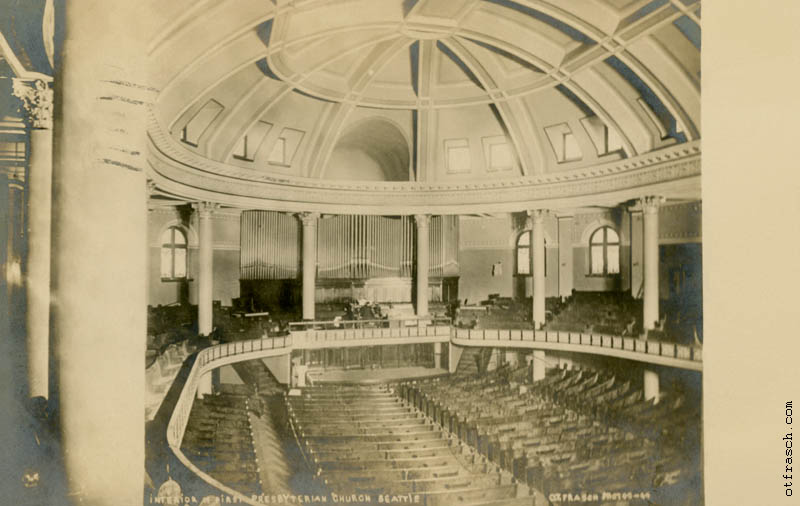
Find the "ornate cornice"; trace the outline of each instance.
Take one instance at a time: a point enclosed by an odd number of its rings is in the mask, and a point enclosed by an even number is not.
[[[613,204],[640,197],[645,190],[669,195],[671,191],[691,191],[699,194],[699,178],[701,171],[699,141],[677,145],[632,158],[581,169],[504,180],[450,183],[398,182],[346,182],[276,175],[253,169],[243,168],[210,160],[185,148],[163,131],[151,110],[149,135],[150,147],[149,157],[151,176],[159,186],[173,194],[196,200],[213,200],[234,207],[291,211],[309,211],[337,213],[408,214],[421,213],[450,214],[474,212],[505,212],[531,209],[533,202],[538,207],[554,209],[592,204],[602,200]]]
[[[32,82],[14,78],[13,81],[12,93],[22,101],[28,120],[33,128],[40,129],[52,129],[53,125],[53,90],[47,83],[42,80],[37,80]]]

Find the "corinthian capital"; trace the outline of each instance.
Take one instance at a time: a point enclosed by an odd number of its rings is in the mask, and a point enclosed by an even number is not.
[[[418,215],[414,215],[415,223],[416,221],[416,226],[419,228],[428,227],[430,219],[430,215],[420,214]]]
[[[661,204],[665,202],[665,198],[661,196],[647,196],[642,198],[641,198],[639,202],[641,206],[642,210],[645,214],[653,214],[657,213],[659,208]]]
[[[299,218],[303,226],[312,226],[316,225],[319,217],[319,213],[313,212],[304,212],[298,214],[298,218]]]
[[[48,84],[41,80],[37,80],[34,82],[25,81],[20,79],[13,79],[13,86],[12,93],[23,102],[23,106],[28,115],[28,119],[33,128],[42,129],[52,129],[53,107],[53,91]]]
[[[197,202],[192,204],[192,206],[197,213],[199,217],[204,218],[210,217],[219,208],[219,204],[210,202]]]
[[[545,217],[549,214],[549,210],[543,209],[537,209],[533,210],[528,210],[528,214],[531,224],[543,224]]]

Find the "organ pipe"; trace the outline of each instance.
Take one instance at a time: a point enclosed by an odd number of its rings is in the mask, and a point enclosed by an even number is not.
[[[412,277],[415,260],[415,228],[410,216],[395,217],[354,215],[325,216],[319,222],[317,234],[318,277],[325,279],[365,279],[381,277]],[[241,216],[240,272],[242,279],[295,279],[299,274],[301,251],[300,239],[301,227],[299,220],[292,214],[269,211],[244,211]],[[433,216],[430,222],[428,239],[430,255],[429,277],[435,278],[458,275],[458,216]]]

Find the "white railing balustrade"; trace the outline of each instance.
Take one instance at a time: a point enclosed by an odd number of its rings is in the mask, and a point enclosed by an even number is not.
[[[599,348],[606,348],[625,352],[626,358],[639,359],[646,362],[654,360],[647,358],[655,356],[674,360],[676,366],[689,365],[693,370],[698,367],[698,363],[702,362],[702,348],[698,346],[690,346],[631,337],[559,331],[531,330],[527,329],[515,330],[491,329],[469,329],[452,327],[451,334],[451,340],[488,341],[484,346],[492,346],[492,341],[499,342],[521,341],[519,347],[531,347],[523,342],[530,341],[546,343],[547,347],[555,349],[562,349],[559,345],[570,345],[562,348],[566,351],[579,351],[574,347]],[[694,365],[684,363],[693,361]],[[586,353],[594,353],[587,349]]]
[[[431,337],[450,338],[450,318],[436,317],[414,317],[399,319],[323,321],[311,321],[290,323],[290,334],[300,342],[304,342],[309,345],[319,345],[332,342],[371,339],[385,339]]]
[[[209,373],[213,369],[236,362],[276,354],[283,354],[291,352],[292,342],[291,336],[266,338],[244,341],[237,341],[215,345],[204,349],[199,352],[186,380],[167,427],[167,443],[181,462],[188,468],[208,483],[225,493],[244,503],[256,505],[260,503],[254,501],[237,491],[223,484],[206,473],[193,464],[181,451],[181,446],[197,391],[199,380],[205,374]]]

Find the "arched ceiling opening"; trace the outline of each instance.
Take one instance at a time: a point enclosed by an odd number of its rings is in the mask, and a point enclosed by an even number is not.
[[[326,171],[326,177],[334,180],[407,181],[409,177],[410,162],[409,144],[399,127],[381,118],[370,118],[347,129],[339,139],[334,149]]]

